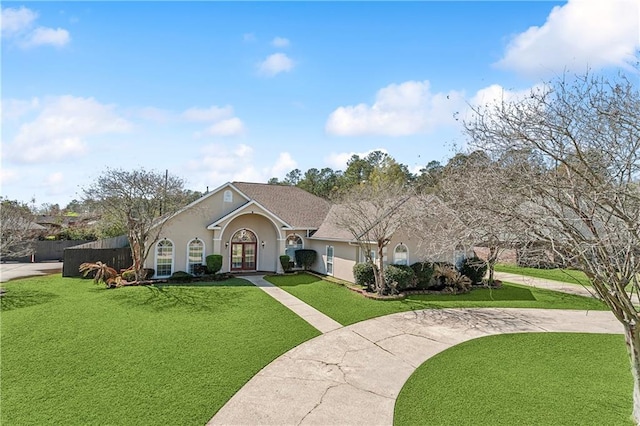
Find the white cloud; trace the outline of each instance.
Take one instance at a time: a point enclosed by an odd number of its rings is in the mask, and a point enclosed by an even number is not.
[[[497,84],[493,84],[478,91],[470,101],[471,105],[475,106],[491,108],[492,105],[496,105],[502,102],[509,103],[524,100],[531,95],[532,92],[541,92],[545,87],[542,83],[526,89],[520,90],[508,90]]]
[[[291,59],[284,53],[276,53],[269,56],[262,62],[258,64],[258,69],[261,74],[271,77],[283,72],[288,72],[292,70],[295,66],[295,62]]]
[[[2,167],[0,170],[0,185],[6,185],[20,180],[20,176],[19,175],[15,169],[7,169],[6,167]]]
[[[132,125],[116,113],[113,105],[102,104],[92,98],[73,97],[68,95],[45,100],[36,118],[32,121],[21,125],[17,135],[10,146],[8,158],[19,162],[34,163],[52,162],[81,157],[87,153],[87,138],[103,134],[128,132]]]
[[[34,29],[33,27],[38,17],[37,13],[23,6],[19,8],[4,8],[1,12],[2,37],[14,39],[19,47],[26,48],[30,48],[45,45],[50,45],[56,47],[61,47],[69,43],[71,38],[68,31],[62,28],[51,28],[40,26]]]
[[[280,37],[276,37],[271,41],[272,46],[279,48],[284,48],[289,46],[290,45],[290,41],[286,38]]]
[[[367,135],[402,136],[428,132],[439,126],[453,124],[455,121],[452,115],[464,105],[463,92],[453,91],[446,93],[432,93],[430,89],[430,82],[426,81],[409,81],[399,84],[392,84],[377,91],[375,102],[371,106],[363,103],[353,106],[339,107],[330,114],[325,127],[326,133],[344,136]]]
[[[609,66],[623,66],[635,60],[636,49],[640,48],[640,0],[570,0],[567,4],[553,8],[546,21],[541,27],[533,26],[513,38],[506,49],[505,55],[496,65],[503,68],[510,69],[526,74],[561,72],[566,69],[576,72],[584,72],[588,67],[593,69]]]
[[[288,152],[281,152],[273,165],[256,166],[255,151],[251,146],[244,144],[233,146],[226,144],[210,144],[201,148],[200,158],[187,163],[186,171],[194,176],[196,180],[200,181],[199,186],[203,187],[207,186],[214,187],[229,181],[265,182],[272,177],[282,177],[298,165]]]
[[[288,152],[281,152],[278,157],[275,164],[271,167],[270,172],[270,177],[276,177],[280,178],[285,176],[289,172],[297,167],[297,163],[291,156]]]
[[[3,37],[15,35],[29,29],[37,18],[38,14],[23,6],[19,8],[3,8],[1,11],[0,18],[1,32]]]
[[[38,98],[35,97],[30,100],[8,99],[3,99],[1,105],[1,115],[3,121],[11,121],[16,120],[33,111],[37,110],[40,106],[40,102]]]
[[[375,151],[378,151],[389,154],[387,150],[383,148],[377,148],[364,152],[352,152],[332,153],[325,157],[325,162],[332,168],[336,170],[343,170],[346,168],[348,160],[350,160],[353,155],[357,155],[361,158],[363,158]]]
[[[143,119],[149,121],[157,123],[167,123],[172,121],[176,119],[175,114],[168,110],[163,109],[154,107],[145,107],[141,108],[136,108],[131,111],[132,115]]]
[[[45,180],[45,185],[50,186],[54,186],[59,185],[64,181],[64,177],[63,173],[59,172],[55,172],[50,174],[49,174]]]
[[[60,28],[55,29],[51,28],[39,27],[28,34],[28,35],[24,40],[20,42],[20,45],[25,48],[35,47],[43,45],[51,45],[55,47],[61,47],[67,44],[70,40],[70,36],[67,30]]]
[[[212,136],[236,136],[242,134],[244,131],[244,126],[241,120],[236,117],[226,119],[218,122],[212,125],[205,130],[205,134]]]
[[[209,108],[201,108],[193,107],[186,110],[182,113],[182,117],[188,121],[201,122],[211,122],[233,117],[233,108],[228,105],[223,107],[213,106]]]

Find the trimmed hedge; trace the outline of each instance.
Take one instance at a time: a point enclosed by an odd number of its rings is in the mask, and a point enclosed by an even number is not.
[[[417,262],[413,264],[412,263],[411,268],[414,272],[416,279],[416,287],[420,289],[426,289],[432,286],[432,278],[434,270],[433,264],[430,262]]]
[[[290,261],[290,257],[287,255],[281,255],[279,258],[281,266],[285,272],[289,271],[291,268]]]
[[[405,290],[405,289],[415,287],[417,280],[414,270],[410,266],[404,265],[387,265],[385,269],[385,282],[388,288],[394,289],[398,292]]]
[[[300,249],[295,251],[294,255],[297,264],[302,266],[304,270],[310,269],[317,257],[317,251],[310,249]]]
[[[193,279],[193,275],[183,271],[175,271],[168,280],[168,282],[173,283],[188,283],[192,281]]]
[[[375,277],[374,266],[369,263],[358,263],[353,266],[353,272],[354,276],[355,284],[371,289],[375,289]]]
[[[222,266],[223,256],[218,254],[214,254],[206,256],[206,260],[207,272],[210,274],[215,274],[219,272],[221,270]]]
[[[459,272],[463,275],[467,276],[473,284],[481,283],[488,268],[488,266],[485,261],[476,256],[472,256],[474,257],[465,258],[460,267]]]

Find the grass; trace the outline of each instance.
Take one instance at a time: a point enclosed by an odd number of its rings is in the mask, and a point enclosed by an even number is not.
[[[375,300],[366,298],[342,286],[308,274],[269,276],[267,280],[307,303],[343,325],[347,325],[375,317],[405,311],[430,308],[495,307],[542,308],[601,310],[607,310],[606,306],[598,300],[568,294],[505,283],[501,289],[477,289],[462,295],[413,295],[401,300]]]
[[[523,275],[562,282],[587,286],[591,286],[590,280],[587,277],[582,271],[567,269],[541,269],[526,267],[521,267],[513,265],[499,264],[495,266],[495,271]]]
[[[107,290],[87,280],[63,278],[58,275],[14,281],[4,284],[8,292],[0,300],[2,313],[1,334],[1,424],[129,424],[133,425],[204,424],[245,383],[264,366],[287,350],[320,333],[289,310],[246,281],[238,279],[198,286],[132,287]]]
[[[623,336],[600,334],[533,333],[529,334],[499,335],[472,340],[453,347],[429,359],[416,370],[402,388],[395,406],[394,424],[399,426],[420,424],[439,425],[471,424],[478,425],[512,425],[516,424],[537,425],[631,425],[633,383]]]

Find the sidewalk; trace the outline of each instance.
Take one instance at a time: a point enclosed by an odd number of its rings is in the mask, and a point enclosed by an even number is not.
[[[496,279],[513,283],[534,287],[557,291],[587,297],[597,297],[596,291],[589,287],[585,287],[579,284],[573,284],[533,277],[516,274],[500,272],[495,272],[494,275]]]
[[[314,327],[323,333],[329,332],[343,327],[342,325],[309,305],[276,286],[266,281],[260,276],[238,276],[238,278],[242,278],[251,282],[298,315]]]

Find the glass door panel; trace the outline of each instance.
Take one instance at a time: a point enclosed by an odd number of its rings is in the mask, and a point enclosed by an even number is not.
[[[256,245],[250,243],[248,244],[244,244],[244,269],[249,270],[256,270]]]
[[[243,265],[243,244],[232,243],[231,258],[231,270],[238,270],[242,269]]]

